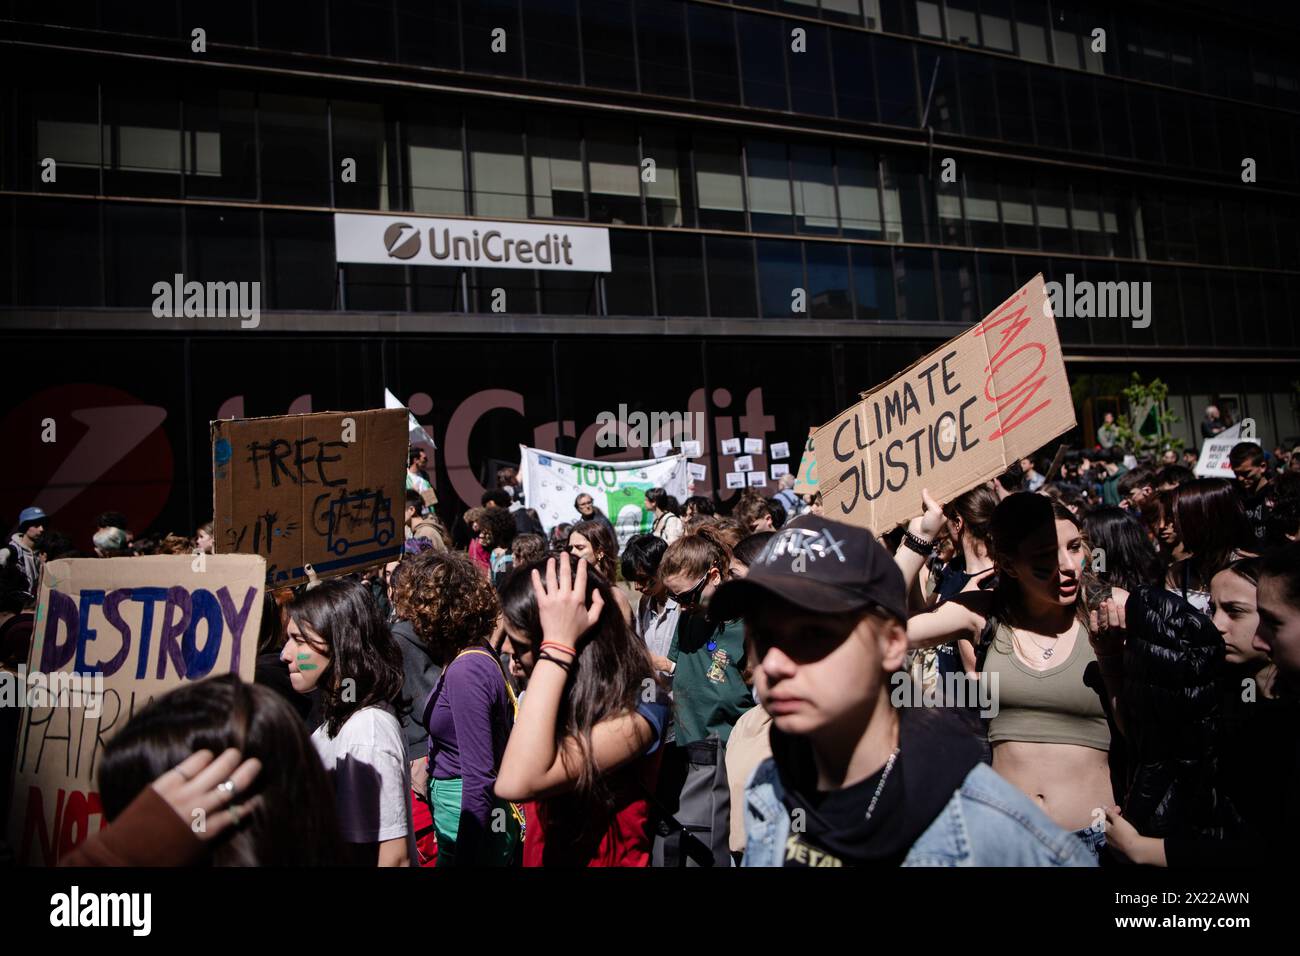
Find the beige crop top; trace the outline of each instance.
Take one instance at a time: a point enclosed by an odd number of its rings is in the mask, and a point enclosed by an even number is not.
[[[1084,683],[1084,674],[1088,665],[1096,660],[1085,628],[1080,624],[1070,656],[1067,660],[1047,670],[1037,672],[1015,656],[1011,628],[1001,622],[984,662],[984,673],[998,675],[993,690],[999,713],[989,721],[989,744],[1012,741],[1074,744],[1108,752],[1110,744],[1110,732],[1099,694]]]

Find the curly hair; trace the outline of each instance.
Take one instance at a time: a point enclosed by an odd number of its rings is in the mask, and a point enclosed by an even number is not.
[[[392,602],[398,616],[410,622],[416,633],[440,663],[447,663],[461,650],[487,640],[493,631],[500,608],[497,593],[476,563],[464,553],[429,551],[402,561],[401,573],[393,582]]]
[[[478,521],[480,532],[486,531],[489,542],[489,549],[500,547],[509,551],[517,532],[514,516],[511,512],[501,508],[486,509]]]

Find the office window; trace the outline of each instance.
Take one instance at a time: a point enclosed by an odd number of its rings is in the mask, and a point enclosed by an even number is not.
[[[182,22],[186,30],[192,29],[189,24],[201,25],[206,29],[208,42],[247,46],[253,46],[253,31],[252,0],[182,0]]]
[[[1287,268],[1293,268],[1295,263],[1300,263],[1300,221],[1297,221],[1296,208],[1280,207],[1274,210],[1276,217],[1275,226],[1278,245],[1278,262],[1289,264]]]
[[[1127,99],[1136,158],[1153,162],[1162,162],[1164,158],[1161,146],[1161,134],[1160,117],[1157,105],[1157,95],[1155,91],[1138,87],[1133,87],[1128,90]],[[1186,161],[1185,150],[1183,157],[1170,157],[1171,162],[1179,160]]]
[[[750,216],[753,230],[761,232],[793,232],[794,226],[790,171],[785,143],[759,140],[750,140],[746,147]]]
[[[581,125],[577,120],[567,117],[534,115],[529,117],[528,144],[532,186],[532,215],[541,218],[557,217],[579,219],[586,218],[581,150]],[[593,193],[597,181],[593,165]]]
[[[796,113],[829,116],[835,114],[834,95],[831,84],[830,55],[830,42],[827,28],[804,23],[799,24],[806,32],[806,49],[802,52],[795,52],[791,47],[791,32],[795,24],[785,20],[784,25],[785,54],[790,85],[792,111]]]
[[[980,0],[980,24],[982,31],[983,45],[988,48],[1010,53],[1015,49],[1012,37],[1010,0]]]
[[[519,0],[475,0],[460,5],[463,22],[462,33],[465,69],[474,72],[519,76],[522,72],[523,46],[519,15]],[[505,50],[494,49],[494,31],[503,29]]]
[[[1016,7],[1016,31],[1020,57],[1042,63],[1051,63],[1048,48],[1047,19],[1046,6],[1017,0]]]
[[[16,178],[20,188],[33,188],[39,191],[100,193],[101,138],[99,128],[98,94],[95,86],[45,88],[42,84],[22,89],[18,101],[20,105],[25,101],[30,103],[30,120],[34,129],[35,155],[25,155],[29,172],[25,171]],[[53,183],[42,183],[40,163],[47,156],[56,160],[57,180]]]
[[[268,3],[264,1],[257,4],[257,45],[267,50],[291,50],[301,53],[324,53],[330,41],[325,32],[330,22],[325,12],[328,7],[328,0],[297,0],[293,3]],[[419,2],[419,0],[403,0],[403,2]]]
[[[1243,336],[1241,343],[1257,346],[1262,346],[1269,343],[1269,326],[1262,312],[1261,273],[1241,272],[1234,275],[1239,323]]]
[[[1262,285],[1261,311],[1267,332],[1269,343],[1275,347],[1290,347],[1299,340],[1289,314],[1286,280],[1283,276],[1261,275]],[[1292,283],[1300,284],[1293,278]]]
[[[1185,196],[1169,196],[1164,206],[1165,250],[1165,258],[1173,260],[1191,262],[1196,260],[1196,249],[1190,204]]]
[[[976,46],[981,44],[977,25],[976,0],[946,0],[946,14],[947,36],[951,42]]]
[[[576,55],[574,39],[579,35],[577,0],[529,0],[522,7],[526,67],[529,77],[535,79],[576,84],[580,83],[583,58]],[[583,32],[584,47],[591,41]]]
[[[980,314],[986,315],[992,312],[1020,287],[1015,281],[1012,256],[995,254],[976,254],[977,277],[980,293]]]
[[[942,299],[942,321],[968,326],[983,318],[979,308],[974,258],[973,254],[961,252],[938,251],[940,287]]]
[[[822,12],[824,18],[838,22],[845,22],[860,26],[864,24],[861,0],[822,0]],[[872,17],[875,22],[867,25],[873,28],[878,27],[879,19],[878,0],[867,0],[868,15]]]
[[[1242,207],[1238,201],[1223,199],[1220,204],[1227,263],[1236,266],[1246,266],[1251,264],[1250,244],[1246,230]]]
[[[1104,317],[1098,314],[1108,300],[1098,296],[1094,299],[1094,311],[1091,317],[1056,315],[1056,323],[1063,345],[1094,344],[1118,345],[1123,343],[1122,323],[1128,320],[1119,316],[1109,314]],[[1053,258],[1043,261],[1045,280],[1062,283],[1063,293],[1072,274],[1075,284],[1087,281],[1095,283],[1114,283],[1117,279],[1115,263],[1087,262],[1086,267],[1082,261]]]
[[[925,123],[937,130],[948,132],[961,132],[962,126],[960,111],[960,86],[956,73],[958,57],[965,54],[955,54],[922,48],[917,55],[917,64],[921,98],[922,114]]]
[[[1214,340],[1206,280],[1208,271],[1197,269],[1178,269],[1172,271],[1177,275],[1181,310],[1181,322],[1185,332],[1186,342],[1191,345],[1212,345]],[[1177,320],[1180,316],[1167,316],[1166,321]],[[1153,325],[1157,324],[1157,318],[1153,318]]]
[[[791,162],[793,178],[796,226],[800,233],[836,234],[839,228],[831,150],[827,147],[791,146]]]
[[[1222,241],[1220,234],[1220,218],[1217,203],[1213,198],[1194,194],[1190,202],[1190,212],[1192,223],[1192,235],[1197,250],[1196,261],[1211,264],[1220,264],[1224,262]]]
[[[104,252],[107,307],[150,308],[156,297],[151,290],[155,282],[171,281],[174,275],[183,272],[180,208],[162,205],[134,205],[111,203],[104,208]]]
[[[1237,299],[1233,273],[1215,270],[1208,273],[1209,303],[1215,345],[1237,347],[1244,343],[1254,343],[1263,344],[1258,329],[1253,327],[1243,328],[1239,321],[1240,311]]]
[[[1140,232],[1140,223],[1135,221],[1133,205],[1126,194],[1103,190],[1101,197],[1103,232],[1113,239],[1114,250],[1113,255],[1123,257],[1139,255],[1136,251],[1138,245]]]
[[[871,70],[870,38],[859,32],[836,30],[831,33],[837,108],[838,116],[844,119],[875,123],[877,117],[874,80]]]
[[[404,126],[408,167],[407,176],[411,191],[410,208],[417,213],[464,215],[466,211],[464,163],[459,113],[448,113],[438,117],[428,117],[428,111],[417,107],[420,120],[408,121]]]
[[[687,56],[685,6],[682,0],[636,0],[636,31],[639,56],[641,91],[645,93],[686,98],[691,95],[689,70]]]
[[[1150,305],[1151,327],[1146,330],[1128,330],[1129,341],[1138,341],[1137,336],[1149,336],[1151,341],[1164,346],[1181,346],[1186,344],[1187,330],[1187,318],[1180,303],[1180,297],[1178,276],[1183,270],[1169,267],[1151,266],[1148,271],[1151,286]]]
[[[680,316],[697,317],[706,315],[703,255],[700,235],[653,234],[655,283],[659,315],[667,317]]]
[[[847,246],[821,242],[809,242],[804,245],[807,273],[807,294],[809,313],[815,319],[852,319],[852,299]]]
[[[800,242],[781,240],[759,240],[757,242],[758,278],[761,313],[764,318],[802,318],[805,314],[792,311],[792,307],[795,303],[796,290],[802,289],[806,291]]]
[[[1049,147],[1064,149],[1069,147],[1070,118],[1071,114],[1067,109],[1061,76],[1044,69],[1030,67],[1029,97],[1032,115],[1025,118],[1022,130],[1035,129],[1038,144]],[[1092,103],[1092,91],[1088,88],[1085,100],[1076,107],[1084,118],[1084,124],[1095,112]],[[1002,116],[1004,126],[1010,130],[1015,128],[1016,118],[1004,104]],[[1085,135],[1095,140],[1095,126],[1085,126]],[[1076,108],[1073,100],[1070,104],[1071,111]],[[1093,151],[1101,151],[1099,144]],[[1003,68],[1010,71],[1012,65]]]
[[[965,217],[970,233],[970,240],[975,246],[995,247],[1003,245],[996,174],[988,167],[973,165],[962,178],[965,191]]]
[[[406,288],[408,269],[386,264],[366,264],[350,263],[341,266],[344,286],[344,301],[347,311],[401,312],[406,310],[407,295]]]
[[[1058,20],[1052,28],[1053,47],[1055,63],[1060,66],[1073,69],[1082,69],[1083,65],[1081,54],[1081,42],[1090,45],[1088,40],[1082,40],[1077,31],[1068,26],[1062,26]]]
[[[741,69],[745,104],[752,107],[785,110],[789,109],[783,51],[788,42],[788,34],[782,33],[782,22],[773,18],[755,15],[738,14],[737,29],[739,33]]]
[[[386,210],[390,208],[389,193],[389,164],[396,141],[395,124],[386,123],[383,108],[379,104],[342,101],[332,103],[332,126],[334,141],[334,165],[341,170],[344,159],[355,159],[356,182],[343,182],[341,177],[335,187],[335,205],[339,207]]]
[[[182,165],[179,98],[175,94],[139,92],[122,88],[104,90],[104,124],[102,128],[105,190],[110,194],[156,196],[179,196]]]
[[[880,121],[885,124],[914,127],[918,125],[917,85],[912,45],[901,41],[886,37],[871,37],[874,52],[875,82],[879,95]],[[925,79],[928,90],[929,78],[928,73]]]
[[[915,5],[917,31],[920,36],[942,39],[944,35],[943,31],[940,6],[938,3],[927,0],[916,0]]]
[[[856,245],[851,248],[854,300],[854,317],[861,320],[880,321],[891,321],[897,318],[890,249],[884,247]]]
[[[637,89],[637,75],[633,33],[633,16],[631,0],[602,0],[598,3],[585,2],[581,5],[582,49],[586,83],[591,86],[633,90]],[[532,0],[525,0],[526,8]]]
[[[935,288],[933,254],[930,250],[898,249],[895,253],[895,275],[898,294],[898,316],[901,321],[924,322],[934,322],[939,320]]]
[[[337,308],[335,248],[332,217],[326,215],[268,210],[263,213],[264,247],[267,280],[270,287],[266,294],[269,308],[284,310],[327,310]]]
[[[984,54],[957,54],[940,67],[940,75],[951,64],[959,69],[961,74],[957,86],[960,95],[964,130],[967,135],[993,139],[999,136],[997,113],[1000,90],[994,85],[995,60]],[[933,116],[937,102],[930,112]],[[936,87],[936,98],[939,91]]]
[[[1118,82],[1100,81],[1096,87],[1099,123],[1106,156],[1128,157],[1133,155],[1133,147],[1129,132],[1128,117],[1129,98],[1125,86]],[[1080,148],[1076,139],[1074,148]]]
[[[412,311],[419,313],[444,313],[468,311],[463,304],[463,291],[461,270],[450,268],[416,268],[410,270],[412,299]]]
[[[1080,253],[1087,255],[1112,255],[1112,250],[1102,229],[1099,195],[1093,187],[1086,185],[1075,185],[1072,190],[1071,204],[1071,217]]]
[[[1018,143],[1033,143],[1035,139],[1029,89],[1027,78],[1027,66],[1014,62],[1000,62],[995,66],[997,110],[1000,114],[1002,137]],[[1064,146],[1064,127],[1059,117],[1056,121],[1056,130],[1061,138],[1059,145]],[[1059,101],[1059,86],[1047,86],[1048,90],[1055,88],[1058,92],[1055,107],[1059,109],[1062,105]]]
[[[598,274],[594,273],[547,270],[538,270],[541,286],[541,313],[546,314],[579,315],[599,315],[597,285]]]
[[[885,238],[889,241],[925,242],[926,238],[924,194],[928,180],[922,167],[922,160],[918,157],[898,155],[888,155],[882,158],[882,195],[884,211]]]
[[[185,210],[185,236],[187,255],[185,265],[186,281],[215,282],[252,282],[261,280],[261,245],[259,213],[253,209],[219,208],[191,206]]]
[[[316,98],[267,94],[261,97],[259,110],[262,192],[263,201],[275,203],[325,205],[329,203],[332,174],[325,102]]]
[[[700,134],[695,138],[695,162],[700,228],[745,229],[744,204],[739,145],[734,138]]]
[[[716,317],[756,317],[753,241],[748,239],[708,236],[706,243],[710,315]]]
[[[468,269],[466,278],[472,311],[487,313],[492,311],[494,301],[501,301],[506,313],[532,315],[538,312],[539,274],[537,270],[525,269],[495,269]]]
[[[1006,244],[1011,247],[1020,248],[1038,248],[1038,242],[1035,234],[1032,191],[1029,187],[1006,171],[1001,186],[1001,206]]]
[[[587,146],[591,196],[590,201],[590,217],[593,221],[623,224],[638,224],[642,223],[638,147],[635,131],[631,126],[604,122],[588,122],[587,127]]]
[[[1057,82],[1063,85],[1065,99],[1068,104],[1068,121],[1071,147],[1078,152],[1100,154],[1106,151],[1097,108],[1096,95],[1097,81],[1082,76],[1066,75],[1058,78]],[[1035,113],[1041,138],[1045,119],[1051,123],[1051,97],[1040,98],[1040,89],[1045,89],[1050,70],[1031,68],[1034,79],[1032,89],[1035,100]],[[1057,117],[1063,118],[1067,115],[1063,110]]]
[[[460,49],[461,29],[459,7],[453,3],[430,4],[425,0],[396,0],[398,57],[403,62],[455,70],[460,70],[462,66]],[[447,311],[447,309],[423,309],[420,311]],[[438,305],[445,301],[439,294]],[[264,10],[267,4],[262,3],[258,6]]]
[[[1186,107],[1191,145],[1190,164],[1202,169],[1215,170],[1219,159],[1218,134],[1215,109],[1201,108],[1199,104],[1193,106],[1189,101]]]
[[[102,29],[113,32],[164,37],[176,37],[180,35],[177,20],[178,7],[174,0],[137,0],[129,3],[101,3],[100,23]]]
[[[11,266],[14,283],[14,303],[21,306],[66,307],[97,307],[102,306],[100,268],[100,203],[49,198],[30,199],[18,197],[13,200],[15,236],[22,237],[13,245],[13,259],[6,258],[3,271],[7,277],[0,287],[4,289]],[[162,275],[160,263],[154,281],[170,280],[170,275]],[[9,229],[9,221],[0,217],[0,228]],[[19,397],[11,396],[15,405]]]
[[[650,263],[650,240],[648,234],[630,230],[610,230],[610,242],[612,271],[605,276],[607,315],[647,316],[655,314],[652,287],[652,273]]]
[[[642,160],[653,160],[654,175],[651,180],[644,183],[646,210],[649,225],[658,226],[695,225],[694,205],[691,187],[689,136],[685,132],[662,128],[650,127],[642,129]]]
[[[473,117],[469,130],[472,187],[474,195],[474,214],[487,217],[527,218],[527,207],[525,166],[518,118],[509,114],[496,116],[478,115]]]
[[[845,235],[860,238],[881,238],[882,230],[877,166],[875,156],[857,149],[841,148],[836,150],[837,168],[837,187],[842,230]]]
[[[1073,252],[1075,247],[1070,227],[1067,209],[1068,203],[1068,191],[1064,183],[1040,177],[1036,190],[1037,215],[1043,249],[1052,252]]]
[[[387,62],[394,58],[393,3],[389,0],[330,0],[330,14],[331,54],[335,56],[376,60]]]
[[[731,11],[691,4],[688,8],[688,17],[694,97],[699,100],[728,103],[739,103],[739,83],[736,52]]]
[[[932,180],[935,209],[931,221],[937,241],[946,244],[963,244],[967,241],[964,226],[959,182],[944,182],[941,177]]]
[[[185,193],[191,197],[255,199],[257,194],[254,124],[254,96],[249,90],[193,89],[187,92],[183,110],[185,126],[182,144],[182,160],[185,173]]]

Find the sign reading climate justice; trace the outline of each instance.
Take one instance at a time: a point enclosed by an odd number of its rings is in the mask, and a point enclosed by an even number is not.
[[[921,359],[882,386],[862,394],[861,401],[816,431],[811,441],[816,450],[816,473],[826,516],[866,527],[879,535],[922,512],[922,487],[944,503],[1006,470],[1012,461],[1031,453],[1075,425],[1074,410],[1050,302],[1040,273],[971,329]]]
[[[565,223],[543,224],[405,216],[386,216],[337,213],[334,218],[337,263],[424,265],[487,268],[518,268],[607,273],[611,271],[608,229],[575,226]]]

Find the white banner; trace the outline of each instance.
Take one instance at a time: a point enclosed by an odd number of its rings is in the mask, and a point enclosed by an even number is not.
[[[680,454],[664,458],[635,461],[590,461],[520,445],[520,482],[527,507],[534,508],[547,532],[559,523],[575,523],[582,519],[573,503],[580,494],[587,493],[615,527],[620,552],[632,536],[651,531],[654,514],[645,507],[644,494],[652,488],[661,487],[680,501],[687,497],[687,458]]]
[[[611,269],[608,229],[576,226],[565,223],[548,224],[336,213],[334,219],[337,263],[424,265],[487,268],[531,268],[549,270],[609,273]]]
[[[1234,446],[1242,441],[1240,437],[1240,422],[1204,442],[1194,473],[1198,477],[1217,477],[1231,480],[1235,478],[1229,462],[1229,454]]]

